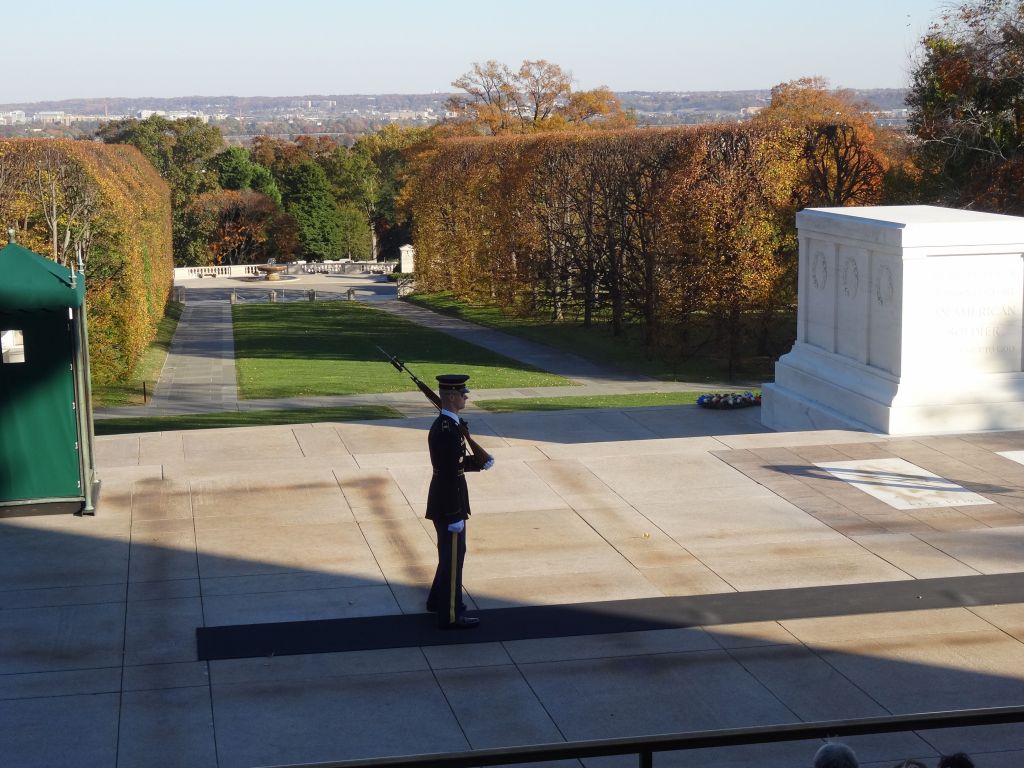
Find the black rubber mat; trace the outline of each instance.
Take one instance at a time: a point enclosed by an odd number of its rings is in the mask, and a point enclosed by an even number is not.
[[[481,618],[481,625],[471,630],[438,630],[433,613],[206,627],[197,628],[198,660],[209,660],[532,639],[641,631],[752,622],[1024,602],[1024,573],[1015,573],[745,592],[694,596],[649,598],[546,606],[500,608],[469,613]]]

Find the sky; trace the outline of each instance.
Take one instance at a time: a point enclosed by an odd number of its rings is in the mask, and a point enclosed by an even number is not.
[[[380,3],[344,0],[241,1],[235,0],[50,0],[43,4],[7,0],[2,16],[4,61],[0,67],[0,103],[104,97],[245,96],[450,92],[452,82],[475,63],[492,59],[517,67],[525,59],[546,59],[573,73],[577,89],[608,86],[615,91],[699,91],[764,89],[803,76],[825,76],[834,87],[863,88],[906,87],[919,39],[950,4],[941,0],[523,0],[504,3],[456,0],[389,0]]]

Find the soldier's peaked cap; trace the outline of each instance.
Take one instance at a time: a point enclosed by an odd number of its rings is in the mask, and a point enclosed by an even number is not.
[[[469,391],[466,386],[469,376],[462,374],[446,374],[435,377],[439,383],[439,391]]]

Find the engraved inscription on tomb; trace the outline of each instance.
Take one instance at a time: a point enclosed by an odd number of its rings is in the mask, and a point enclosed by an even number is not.
[[[811,273],[813,284],[819,290],[823,290],[827,284],[828,278],[828,266],[825,254],[821,251],[817,251],[814,256]]]
[[[875,299],[880,306],[886,306],[891,303],[894,295],[894,284],[891,270],[888,265],[883,265],[877,270],[875,284]]]
[[[842,275],[842,286],[845,296],[851,299],[856,298],[859,288],[859,271],[856,260],[852,257],[848,256],[844,261]]]
[[[922,329],[935,353],[977,371],[995,372],[1020,370],[1021,359],[1022,307],[1018,281],[997,278],[1001,273],[979,260],[951,260],[944,267],[945,279],[937,283],[929,297],[928,323]]]

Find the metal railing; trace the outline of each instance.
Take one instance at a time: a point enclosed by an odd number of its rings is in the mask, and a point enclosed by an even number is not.
[[[404,276],[397,280],[396,292],[399,297],[406,296],[413,292],[415,281],[414,276]]]
[[[283,765],[274,768],[461,768],[636,754],[641,768],[652,768],[654,753],[861,735],[1024,722],[1024,706],[1014,706],[937,712],[903,715],[727,729],[648,736],[570,742],[399,757],[376,758]]]

